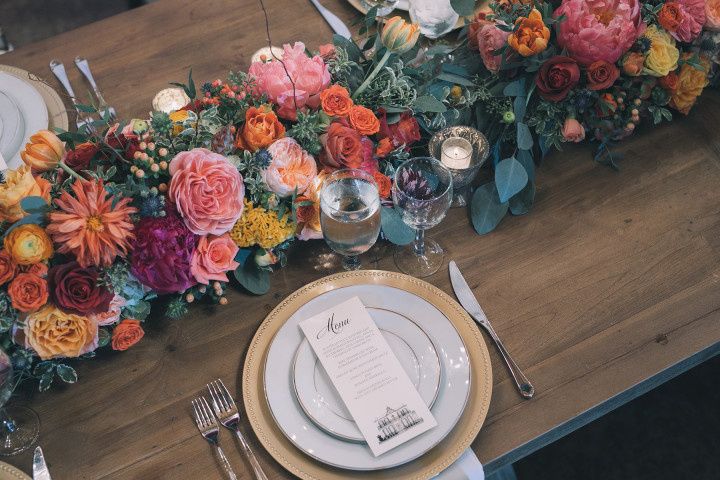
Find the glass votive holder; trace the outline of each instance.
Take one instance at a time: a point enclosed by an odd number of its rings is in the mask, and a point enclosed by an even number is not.
[[[486,138],[480,131],[468,126],[453,126],[436,133],[432,137],[429,143],[429,154],[439,160],[451,171],[454,191],[451,207],[462,207],[467,206],[468,202],[467,198],[468,188],[489,156],[489,144]]]

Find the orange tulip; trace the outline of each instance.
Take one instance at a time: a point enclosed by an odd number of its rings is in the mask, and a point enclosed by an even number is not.
[[[533,9],[527,17],[521,17],[516,20],[517,30],[508,37],[508,44],[521,55],[526,57],[538,54],[546,49],[550,38],[550,31],[543,21],[542,15],[537,9]]]
[[[30,143],[27,143],[23,152],[21,152],[21,157],[25,164],[31,167],[34,172],[44,172],[55,168],[65,153],[65,149],[62,141],[52,132],[48,130],[41,130],[30,137]]]

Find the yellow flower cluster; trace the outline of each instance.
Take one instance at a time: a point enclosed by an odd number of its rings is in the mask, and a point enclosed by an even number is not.
[[[286,214],[280,219],[274,211],[268,211],[261,207],[256,207],[250,202],[246,200],[243,213],[230,232],[230,236],[237,245],[242,248],[257,245],[265,249],[269,249],[274,247],[286,240],[294,234],[295,226],[290,220],[289,216]]]

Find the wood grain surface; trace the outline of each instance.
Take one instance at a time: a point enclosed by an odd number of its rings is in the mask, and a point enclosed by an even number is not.
[[[449,257],[457,261],[503,341],[537,388],[534,400],[521,400],[495,349],[491,347],[495,384],[489,416],[473,447],[484,464],[497,466],[541,445],[542,439],[570,431],[600,411],[654,378],[720,351],[720,134],[720,94],[710,91],[689,117],[634,136],[617,149],[624,154],[620,174],[593,162],[591,146],[571,147],[551,156],[539,170],[537,204],[527,217],[506,218],[495,232],[482,238],[474,233],[464,210],[455,208],[429,235],[440,240]],[[146,338],[132,349],[78,364],[79,384],[35,396],[28,402],[42,418],[41,442],[54,479],[222,479],[220,467],[190,418],[190,401],[209,380],[219,377],[237,391],[244,352],[258,324],[281,299],[298,288],[331,272],[324,263],[328,250],[322,242],[296,243],[290,254],[290,266],[274,274],[272,293],[261,297],[231,291],[227,307],[194,306],[188,316],[176,322],[156,318],[148,325]],[[1,62],[21,67],[50,79],[48,63],[53,57],[65,61],[77,91],[85,91],[71,60],[78,54],[88,58],[105,96],[122,117],[146,115],[153,95],[171,81],[184,81],[191,66],[197,80],[210,80],[247,66],[252,53],[266,43],[262,10],[254,0],[224,1],[164,0],[17,50],[0,58]],[[274,45],[301,39],[312,49],[330,39],[331,31],[307,0],[267,0]],[[394,270],[390,246],[377,246],[363,261],[376,268]],[[221,435],[240,478],[252,478],[228,431]],[[357,17],[354,9],[340,0],[324,0],[324,4],[348,22]],[[258,451],[271,479],[290,478],[266,453]],[[428,280],[447,292],[451,291],[446,268]],[[9,458],[10,462],[29,472],[30,454]]]

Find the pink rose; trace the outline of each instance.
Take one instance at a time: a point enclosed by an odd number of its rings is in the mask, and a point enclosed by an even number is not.
[[[170,163],[169,171],[172,176],[169,189],[169,198],[175,205],[185,224],[190,231],[198,235],[220,235],[230,230],[243,213],[244,187],[243,180],[237,169],[223,156],[202,148],[195,149],[177,154]]]
[[[495,55],[495,52],[505,45],[510,32],[506,32],[500,29],[493,23],[486,23],[481,26],[477,32],[476,37],[479,52],[485,66],[490,72],[495,73],[499,71],[501,65],[502,55]]]
[[[115,295],[113,299],[111,300],[108,311],[87,316],[88,318],[96,323],[100,326],[105,326],[119,322],[122,308],[126,305],[126,299],[118,295]]]
[[[584,128],[581,123],[574,118],[569,117],[565,121],[564,125],[562,129],[562,134],[565,141],[577,143],[583,141],[585,137],[585,132]]]
[[[271,101],[279,106],[278,115],[286,119],[293,120],[297,118],[296,106],[303,111],[318,108],[320,101],[319,93],[330,85],[331,77],[326,64],[321,56],[308,57],[305,52],[305,45],[301,42],[297,42],[292,46],[284,44],[284,53],[282,58],[284,65],[280,62],[254,62],[250,67],[248,73],[255,78],[256,94],[265,94]]]
[[[199,283],[208,285],[211,280],[215,280],[227,282],[228,278],[225,272],[234,270],[240,266],[234,259],[239,249],[229,235],[225,234],[221,236],[209,236],[201,237],[194,252],[191,262],[191,273]]]
[[[295,192],[299,195],[303,193],[317,175],[317,165],[315,159],[308,153],[292,138],[284,137],[274,142],[267,150],[272,159],[269,165],[262,173],[263,178],[271,191],[282,197],[288,197]]]

